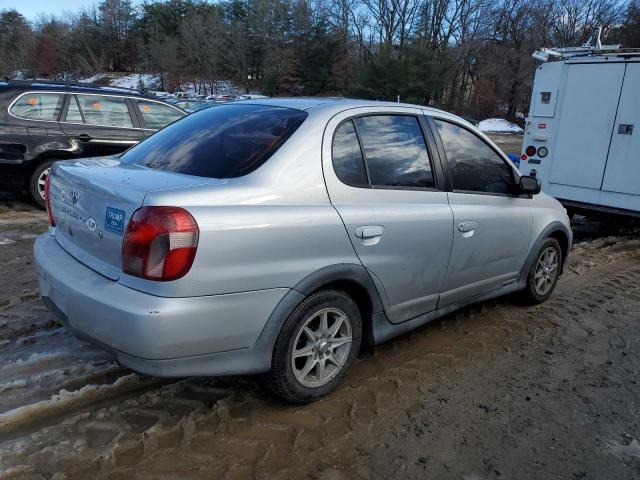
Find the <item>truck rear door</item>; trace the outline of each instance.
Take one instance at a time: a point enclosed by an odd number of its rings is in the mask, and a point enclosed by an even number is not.
[[[611,139],[611,143],[602,185],[602,190],[613,192],[640,195],[640,100],[640,63],[627,63],[616,119]]]
[[[625,71],[625,63],[597,64],[569,64],[559,120],[555,158],[551,171],[550,182],[556,184],[597,189],[601,188],[610,141],[616,118],[616,111]]]

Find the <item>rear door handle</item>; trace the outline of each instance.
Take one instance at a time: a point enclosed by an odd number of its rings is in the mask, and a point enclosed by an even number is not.
[[[467,232],[471,232],[475,230],[479,227],[478,223],[474,221],[466,221],[464,222],[460,222],[458,225],[458,230],[463,233]]]
[[[92,140],[92,138],[90,135],[86,134],[82,134],[75,137],[77,139],[84,142],[88,142]]]
[[[371,226],[367,225],[365,226],[361,226],[357,227],[355,233],[356,237],[364,240],[379,237],[383,235],[384,231],[384,226]]]

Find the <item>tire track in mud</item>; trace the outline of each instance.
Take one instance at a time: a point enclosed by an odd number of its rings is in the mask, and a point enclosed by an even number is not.
[[[10,467],[0,478],[11,478],[32,472],[47,475],[64,471],[71,478],[132,476],[154,478],[161,474],[178,477],[229,478],[264,477],[297,478],[306,476],[309,469],[328,461],[347,463],[355,460],[357,439],[380,432],[422,396],[431,394],[434,384],[444,382],[471,362],[478,363],[489,357],[494,361],[513,361],[513,357],[502,353],[514,351],[526,356],[520,337],[535,337],[557,326],[573,328],[589,336],[589,328],[582,319],[591,312],[608,307],[619,296],[640,299],[640,259],[637,253],[637,241],[633,240],[626,247],[614,242],[609,250],[580,247],[580,255],[549,301],[536,307],[522,308],[502,299],[472,307],[386,344],[364,351],[342,388],[329,397],[304,407],[284,405],[268,395],[250,379],[186,379],[89,410],[86,405],[78,405],[78,413],[67,415],[57,424],[42,428],[35,421],[29,435],[17,436],[0,446],[0,460]]]

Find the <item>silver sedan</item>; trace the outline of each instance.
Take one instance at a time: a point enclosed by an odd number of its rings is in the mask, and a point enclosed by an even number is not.
[[[47,200],[51,228],[36,241],[35,256],[42,297],[73,332],[113,352],[120,362],[137,371],[160,376],[264,374],[274,392],[292,402],[308,402],[332,391],[342,381],[364,343],[376,344],[413,329],[464,306],[516,291],[528,303],[542,302],[550,296],[566,263],[572,236],[566,212],[556,200],[541,192],[537,179],[521,175],[500,150],[471,124],[446,112],[413,105],[337,99],[254,99],[203,110],[179,120],[119,156],[56,162],[47,181]]]

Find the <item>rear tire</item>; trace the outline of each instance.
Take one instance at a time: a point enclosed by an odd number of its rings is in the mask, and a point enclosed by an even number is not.
[[[29,179],[29,194],[39,208],[46,209],[46,204],[44,196],[44,188],[46,179],[54,160],[45,160],[38,164],[34,171],[32,173]]]
[[[325,290],[314,294],[304,300],[292,313],[284,324],[274,346],[271,371],[265,376],[266,384],[274,393],[288,402],[301,404],[310,402],[328,394],[337,388],[356,359],[361,342],[362,326],[359,309],[353,300],[344,292],[333,290]]]
[[[548,237],[543,243],[536,255],[535,259],[531,266],[527,276],[527,283],[525,289],[521,292],[520,297],[523,302],[530,305],[538,304],[547,300],[553,292],[559,278],[562,264],[562,251],[559,242],[554,238]]]

